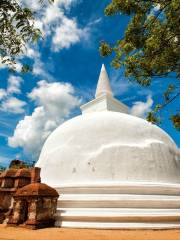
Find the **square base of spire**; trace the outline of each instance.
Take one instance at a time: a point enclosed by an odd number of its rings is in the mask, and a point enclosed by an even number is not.
[[[114,98],[112,96],[105,94],[104,95],[93,100],[85,104],[80,107],[82,112],[82,114],[87,113],[96,112],[105,111],[109,111],[120,112],[128,114],[129,112],[129,110],[127,106]]]

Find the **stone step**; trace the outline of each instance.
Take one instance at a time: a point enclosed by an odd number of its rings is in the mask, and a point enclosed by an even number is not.
[[[113,186],[109,183],[103,186],[102,183],[99,185],[95,184],[97,185],[91,186],[92,185],[86,186],[75,186],[69,187],[71,186],[66,186],[56,187],[56,189],[59,193],[60,195],[63,194],[130,194],[128,193],[135,194],[145,194],[160,195],[158,194],[167,195],[180,195],[180,184],[175,184],[155,183],[142,183],[138,182],[130,183],[124,183],[120,182],[118,183],[113,183]]]
[[[116,219],[127,218],[132,218],[133,219],[138,217],[139,219],[148,217],[149,218],[168,218],[170,221],[170,218],[179,219],[180,219],[180,209],[155,209],[137,208],[131,209],[133,208],[115,208],[117,209],[111,208],[98,208],[94,209],[88,208],[70,208],[72,209],[66,208],[58,208],[56,214],[57,217],[62,219],[73,218],[86,218],[112,218]]]
[[[120,208],[110,208],[104,209],[100,208],[96,209],[86,208],[75,208],[73,209],[64,208],[60,209],[57,209],[56,218],[56,226],[77,227],[79,223],[82,223],[78,226],[89,227],[98,226],[107,227],[105,226],[120,228],[129,226],[144,226],[144,223],[148,228],[148,223],[154,226],[161,224],[161,226],[166,225],[170,227],[170,223],[174,226],[180,226],[180,209],[141,209],[135,208],[137,209],[126,208],[128,209]]]
[[[143,184],[138,185],[134,184],[123,184],[115,186],[94,186],[69,188],[59,189],[60,196],[58,202],[58,207],[56,217],[56,226],[80,228],[92,228],[121,229],[125,228],[130,229],[134,228],[157,229],[180,228],[180,186],[173,185],[149,184]]]
[[[176,222],[158,223],[141,223],[135,222],[137,223],[131,222],[97,222],[85,222],[71,221],[67,221],[61,222],[57,221],[56,224],[57,227],[75,228],[89,228],[108,229],[179,229],[180,227],[180,222]]]
[[[107,207],[114,208],[129,208],[127,207],[134,208],[150,208],[148,207],[155,208],[180,208],[180,196],[156,195],[147,195],[117,194],[61,194],[58,200],[58,207],[63,208],[81,208],[109,208]]]
[[[82,214],[86,212],[86,213],[91,214],[95,214],[101,212],[102,214],[106,212],[110,212],[108,213],[119,215],[117,214],[137,215],[137,213],[140,214],[145,214],[145,215],[150,213],[156,215],[166,215],[168,216],[172,214],[175,215],[180,215],[180,209],[168,209],[160,208],[162,209],[146,208],[92,208],[57,208],[56,213],[64,213],[68,212],[71,213],[75,213],[79,212]]]

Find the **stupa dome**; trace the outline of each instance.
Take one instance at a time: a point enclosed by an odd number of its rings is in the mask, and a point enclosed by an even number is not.
[[[82,106],[83,114],[68,121],[59,126],[48,138],[43,147],[37,166],[42,167],[41,174],[42,181],[53,186],[76,185],[90,184],[93,185],[105,183],[116,184],[120,182],[135,182],[180,183],[180,162],[178,158],[178,150],[174,142],[165,132],[155,125],[152,124],[143,119],[126,114],[128,110],[126,106],[112,97],[112,92],[108,81],[108,77],[103,66],[100,76],[96,92],[97,98],[91,102]]]
[[[125,181],[165,182],[180,183],[180,164],[178,158],[176,145],[168,135],[158,127],[144,120],[127,114],[109,111],[87,113],[69,120],[56,129],[50,136],[44,146],[38,164],[42,169],[41,177],[43,181],[53,186],[60,186],[69,184],[73,185],[94,184],[109,183]]]

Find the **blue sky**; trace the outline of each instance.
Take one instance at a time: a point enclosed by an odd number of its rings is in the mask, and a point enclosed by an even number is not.
[[[162,101],[161,94],[171,80],[171,78],[161,79],[154,79],[151,87],[144,88],[134,83],[130,83],[123,75],[123,69],[115,70],[110,67],[111,57],[105,58],[101,58],[98,51],[100,41],[105,40],[112,43],[123,36],[123,35],[130,17],[121,15],[110,17],[105,17],[103,11],[109,0],[100,1],[96,0],[92,1],[88,0],[58,0],[55,5],[45,5],[42,7],[39,3],[32,0],[26,0],[26,4],[37,12],[35,25],[43,31],[44,39],[39,42],[37,46],[32,46],[28,45],[23,56],[18,59],[17,66],[17,73],[10,74],[4,65],[0,65],[0,164],[7,165],[9,161],[15,158],[19,158],[28,161],[37,160],[39,152],[47,136],[60,124],[67,119],[72,117],[80,113],[79,106],[93,98],[100,70],[102,63],[105,63],[115,95],[119,99],[129,106],[133,114],[142,117],[157,103]],[[161,126],[174,140],[180,146],[180,139],[177,132],[172,125],[169,119],[169,114],[177,109],[177,101],[162,111],[162,122]],[[25,75],[20,74],[19,70],[21,66],[22,61],[26,61],[32,65],[33,71]]]

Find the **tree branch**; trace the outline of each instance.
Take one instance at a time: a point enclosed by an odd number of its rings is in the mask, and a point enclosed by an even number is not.
[[[162,105],[161,106],[159,110],[162,110],[164,108],[173,101],[179,96],[180,96],[180,92],[177,93],[177,94],[165,103]]]

